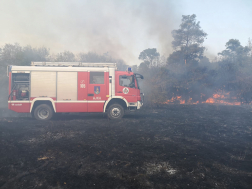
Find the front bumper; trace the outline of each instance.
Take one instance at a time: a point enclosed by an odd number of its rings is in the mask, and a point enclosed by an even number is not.
[[[144,98],[144,93],[140,93],[141,99],[141,101],[138,101],[137,104],[137,109],[139,109],[143,106]]]
[[[141,101],[137,101],[137,109],[139,109],[143,106],[143,102]]]

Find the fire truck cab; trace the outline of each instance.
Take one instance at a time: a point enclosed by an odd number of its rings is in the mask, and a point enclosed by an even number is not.
[[[143,104],[143,93],[140,93],[139,83],[139,79],[143,79],[142,75],[131,72],[131,68],[126,71],[116,71],[116,63],[92,63],[70,62],[32,62],[30,66],[8,66],[7,70],[7,74],[9,78],[9,89],[8,106],[10,110],[22,113],[31,113],[32,116],[38,120],[48,120],[52,118],[54,113],[89,112],[102,112],[106,113],[110,119],[117,119],[122,118],[126,110],[135,110],[140,109]]]

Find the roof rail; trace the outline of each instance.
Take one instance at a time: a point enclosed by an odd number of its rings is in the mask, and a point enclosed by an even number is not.
[[[116,68],[116,63],[91,63],[75,62],[31,62],[31,66],[50,66],[61,67],[65,66],[72,67],[112,67]]]

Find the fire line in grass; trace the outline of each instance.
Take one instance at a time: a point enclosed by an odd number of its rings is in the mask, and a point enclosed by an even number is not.
[[[201,102],[201,103],[214,104],[232,105],[241,105],[241,102],[238,102],[236,97],[232,97],[230,96],[230,92],[225,92],[221,91],[216,93],[211,97],[209,98],[205,101],[201,101]],[[199,101],[193,102],[192,98],[188,98],[190,99],[186,102],[182,97],[183,96],[177,96],[173,97],[169,100],[165,101],[164,104],[199,104],[200,102],[200,101]],[[206,96],[203,94],[202,94],[202,96]]]

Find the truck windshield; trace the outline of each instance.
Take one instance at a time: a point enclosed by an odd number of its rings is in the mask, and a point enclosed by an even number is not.
[[[140,88],[138,78],[136,76],[136,80],[138,88],[139,90]]]
[[[141,74],[137,74],[136,72],[135,76],[138,88],[139,89],[140,89],[139,80],[140,79],[144,79],[144,78]]]

